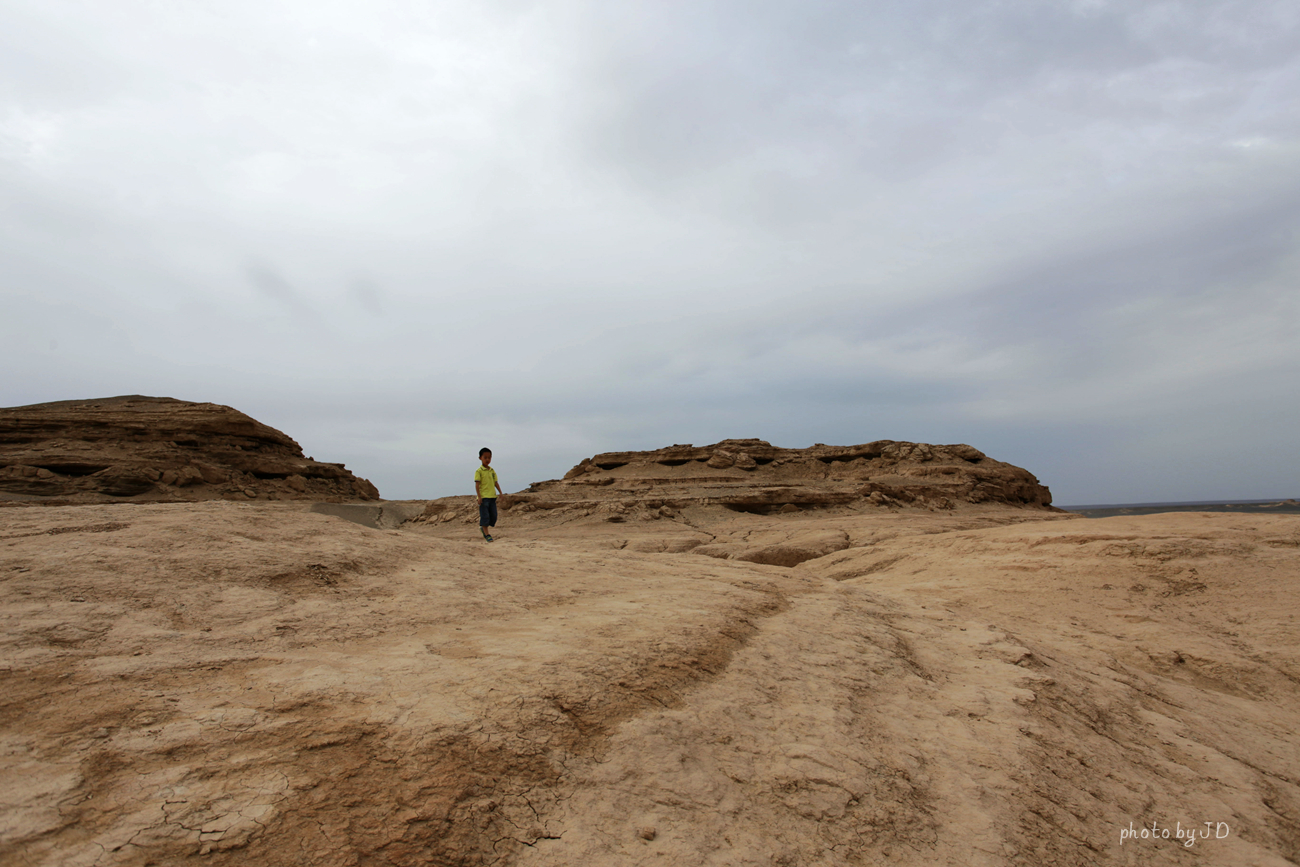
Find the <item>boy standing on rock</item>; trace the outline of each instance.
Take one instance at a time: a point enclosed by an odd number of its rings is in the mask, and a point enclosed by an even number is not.
[[[479,450],[479,456],[482,466],[476,469],[474,477],[480,516],[480,528],[485,540],[489,542],[494,541],[488,530],[494,529],[497,518],[497,493],[504,493],[499,483],[495,470],[490,467],[492,451],[486,447]]]

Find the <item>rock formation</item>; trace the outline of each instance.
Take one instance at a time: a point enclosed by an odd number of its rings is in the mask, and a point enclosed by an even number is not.
[[[1300,863],[1300,597],[1300,519],[1290,515],[1181,513],[1088,520],[1036,508],[830,509],[768,516],[699,505],[681,510],[712,534],[753,539],[767,526],[843,533],[850,546],[789,569],[632,544],[693,529],[679,521],[509,520],[489,546],[472,526],[415,524],[384,533],[288,503],[214,501],[129,509],[106,505],[0,509],[0,865],[30,867],[558,867],[680,865],[959,867],[1284,867]],[[1010,524],[970,527],[995,512]]]
[[[287,435],[227,406],[137,395],[98,399],[65,401],[0,409],[0,499],[76,503],[124,501],[194,501],[220,498],[242,500],[254,499],[369,500],[380,496],[374,485],[346,470],[343,464],[320,462],[304,456],[301,447]]]
[[[1051,492],[1026,470],[988,457],[970,445],[934,445],[884,440],[855,446],[818,445],[802,449],[779,448],[759,439],[730,439],[708,446],[676,445],[646,452],[609,452],[583,460],[561,479],[532,484],[526,492],[508,497],[509,508],[523,512],[545,509],[613,506],[630,512],[681,508],[689,504],[719,505],[734,511],[767,514],[836,506],[863,509],[913,507],[948,510],[967,503],[1050,508]]]

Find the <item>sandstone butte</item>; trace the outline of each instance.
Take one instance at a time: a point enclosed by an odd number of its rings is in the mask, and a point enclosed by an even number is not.
[[[244,462],[268,435],[213,433],[219,453],[121,448],[106,465],[158,469],[155,493],[104,493],[102,502],[59,506],[29,489],[11,490],[0,520],[0,865],[339,865],[762,865],[1293,865],[1300,862],[1300,605],[1300,518],[1291,515],[1182,513],[1087,520],[1055,509],[1033,475],[964,447],[892,443],[785,450],[754,440],[593,456],[565,476],[506,497],[495,543],[480,540],[469,497],[436,499],[399,527],[379,530],[316,512]],[[167,469],[199,462],[240,478],[178,486],[162,481]],[[238,497],[250,475],[283,499]],[[65,426],[60,440],[88,444],[97,438]],[[202,502],[138,502],[200,493]],[[301,451],[274,455],[295,467]]]
[[[302,499],[330,501],[379,499],[373,484],[348,472],[343,464],[323,463],[304,457],[301,447],[287,435],[227,406],[137,395],[0,408],[0,497],[11,499],[42,498],[66,503],[192,501],[212,499]]]

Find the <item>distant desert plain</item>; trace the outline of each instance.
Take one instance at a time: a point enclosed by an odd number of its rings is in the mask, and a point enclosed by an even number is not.
[[[1088,519],[1058,510],[1033,474],[967,446],[892,442],[786,450],[755,439],[590,456],[564,476],[504,497],[494,543],[481,539],[471,496],[392,504],[341,465],[306,459],[292,439],[225,406],[137,396],[0,409],[0,865],[548,865],[1286,865],[1300,862],[1300,515],[1187,512]]]

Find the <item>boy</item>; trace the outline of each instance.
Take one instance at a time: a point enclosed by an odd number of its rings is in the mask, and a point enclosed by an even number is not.
[[[476,493],[478,499],[480,518],[480,528],[485,540],[489,542],[494,541],[488,529],[494,529],[497,518],[497,493],[505,493],[500,485],[495,471],[490,466],[492,451],[486,447],[479,450],[479,456],[482,466],[476,469],[474,476]]]

